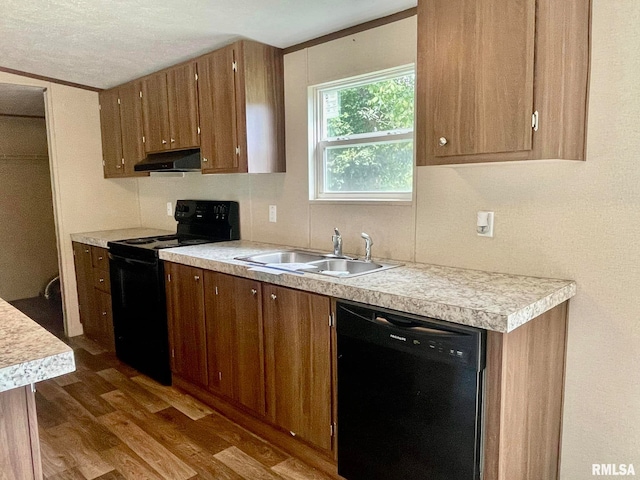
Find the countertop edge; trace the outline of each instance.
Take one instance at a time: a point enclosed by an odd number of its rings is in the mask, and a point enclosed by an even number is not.
[[[237,276],[276,285],[324,295],[338,299],[343,299],[428,317],[503,333],[510,332],[574,296],[577,290],[576,282],[568,280],[540,278],[540,281],[558,281],[557,289],[550,292],[541,292],[541,296],[531,303],[512,306],[516,311],[510,312],[504,307],[457,305],[409,295],[404,295],[400,292],[385,292],[384,289],[344,283],[342,279],[312,275],[300,275],[293,273],[274,275],[262,272],[250,271],[251,265],[231,258],[211,258],[184,251],[190,246],[159,250],[159,259]],[[71,239],[75,241],[105,248],[110,240],[154,235],[154,229],[138,228],[72,234]],[[303,248],[277,245],[267,245],[256,242],[245,242],[252,247],[278,249]],[[492,274],[492,272],[475,271],[456,267],[441,267],[470,272],[479,272],[483,274]],[[507,276],[528,278],[535,281],[535,277],[496,273],[497,276]],[[406,266],[416,265],[425,266],[406,262]]]
[[[295,281],[300,275],[289,273],[278,275],[271,275],[267,273],[250,271],[251,266],[239,261],[226,261],[193,256],[167,249],[160,251],[160,259],[198,268],[202,268],[286,287],[294,288],[331,297],[363,303],[371,305],[434,318],[455,323],[476,327],[503,333],[507,333],[524,324],[572,297],[576,292],[576,284],[572,281],[558,290],[511,315],[433,302],[414,297],[406,296],[402,297],[404,303],[402,308],[398,308],[398,300],[402,296],[392,293],[387,293],[361,287],[339,283],[339,279],[305,276],[304,286]],[[333,288],[336,284],[341,291]]]
[[[35,359],[0,369],[0,392],[11,390],[60,376],[72,372],[76,370],[75,360],[73,351],[69,346],[69,351],[67,351],[41,358]]]

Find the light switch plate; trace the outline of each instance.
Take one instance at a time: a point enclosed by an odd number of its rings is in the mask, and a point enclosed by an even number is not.
[[[167,202],[166,206],[167,210],[167,215],[172,217],[173,215],[173,211],[172,202]]]
[[[276,223],[277,221],[277,206],[275,205],[269,205],[269,222]]]

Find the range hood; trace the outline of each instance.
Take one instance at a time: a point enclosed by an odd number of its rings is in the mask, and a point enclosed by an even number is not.
[[[134,171],[145,172],[182,172],[201,171],[200,149],[190,149],[188,150],[183,150],[148,154],[146,158],[134,166]]]

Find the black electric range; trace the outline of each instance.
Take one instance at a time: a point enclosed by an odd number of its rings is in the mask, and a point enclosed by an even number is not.
[[[170,360],[163,262],[158,258],[160,249],[240,239],[239,208],[238,202],[226,201],[178,200],[174,217],[178,222],[176,234],[128,239],[108,243],[109,251],[113,317],[116,351],[117,358],[167,386],[171,384]]]

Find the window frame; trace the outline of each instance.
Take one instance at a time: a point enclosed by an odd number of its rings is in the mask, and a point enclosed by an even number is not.
[[[415,161],[415,141],[414,137],[415,123],[415,99],[416,95],[414,83],[414,124],[412,128],[400,129],[351,135],[347,137],[335,137],[323,138],[325,122],[323,103],[323,93],[327,91],[345,89],[382,81],[410,74],[416,75],[416,65],[412,63],[366,74],[318,84],[309,87],[309,94],[310,114],[309,118],[310,146],[310,159],[309,174],[310,200],[321,202],[365,202],[369,201],[412,202],[414,197],[416,168]],[[405,192],[324,192],[326,156],[324,152],[333,147],[353,147],[369,145],[403,142],[408,140],[413,140],[412,171],[412,184],[410,190]]]

